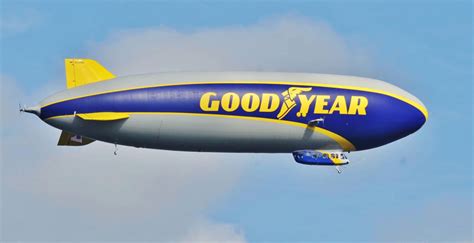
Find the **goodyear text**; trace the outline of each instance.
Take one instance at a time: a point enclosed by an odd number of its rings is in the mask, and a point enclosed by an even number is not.
[[[220,96],[215,92],[207,92],[202,95],[200,99],[200,107],[202,111],[211,112],[225,111],[226,112],[233,112],[240,108],[246,112],[257,112],[266,113],[278,111],[277,118],[282,119],[294,108],[299,106],[299,111],[295,114],[299,117],[306,117],[308,113],[319,114],[363,115],[366,115],[366,109],[369,103],[367,98],[363,96],[351,96],[347,98],[343,95],[329,96],[331,95],[317,94],[308,95],[304,93],[311,91],[312,87],[291,87],[280,94],[272,93],[250,93],[240,94],[233,92],[229,92],[225,93]]]

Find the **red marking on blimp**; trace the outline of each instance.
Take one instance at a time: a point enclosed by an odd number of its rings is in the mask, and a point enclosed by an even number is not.
[[[378,80],[346,76],[297,73],[233,72],[190,72],[162,73],[122,77],[116,77],[97,62],[89,59],[65,59],[67,89],[45,99],[37,106],[20,110],[33,113],[49,124],[63,131],[58,144],[64,146],[82,146],[97,140],[115,144],[147,148],[190,151],[279,153],[293,153],[295,160],[304,164],[341,166],[349,162],[344,152],[374,148],[395,141],[416,131],[427,121],[428,111],[417,98],[402,89]]]

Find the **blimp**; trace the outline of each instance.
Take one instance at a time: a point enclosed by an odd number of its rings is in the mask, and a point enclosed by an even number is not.
[[[164,72],[116,77],[95,60],[78,58],[65,59],[66,89],[48,97],[32,107],[20,107],[20,111],[36,114],[41,120],[62,131],[58,142],[58,146],[81,146],[100,141],[112,144],[154,149],[203,152],[254,153],[290,153],[296,162],[309,165],[334,166],[339,173],[341,166],[349,163],[347,153],[375,148],[408,136],[421,128],[428,118],[428,111],[419,99],[401,88],[379,80],[360,77],[324,74],[277,72]]]

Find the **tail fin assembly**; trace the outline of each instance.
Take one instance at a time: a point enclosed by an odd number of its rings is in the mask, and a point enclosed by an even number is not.
[[[84,137],[77,135],[64,131],[62,131],[58,142],[58,146],[81,146],[89,144],[95,141],[95,140]]]
[[[65,59],[65,68],[67,84],[67,89],[74,88],[80,86],[115,78],[116,77],[95,60],[87,59]]]

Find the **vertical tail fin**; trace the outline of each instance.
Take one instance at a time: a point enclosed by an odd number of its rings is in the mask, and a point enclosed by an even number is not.
[[[65,59],[65,68],[67,84],[68,89],[80,86],[115,78],[116,77],[96,61],[89,59]]]

